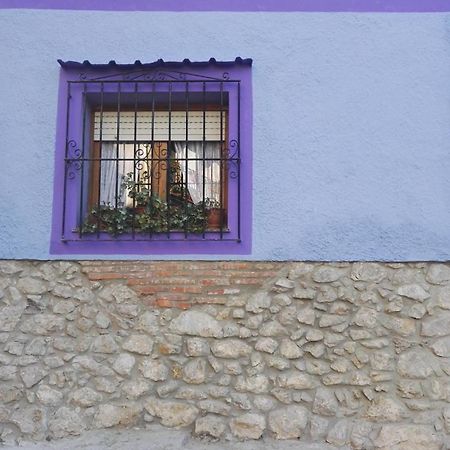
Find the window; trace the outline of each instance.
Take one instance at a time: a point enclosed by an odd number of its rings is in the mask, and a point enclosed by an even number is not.
[[[148,253],[247,253],[250,247],[251,131],[248,126],[250,114],[250,60],[237,59],[231,63],[212,60],[202,63],[181,62],[122,65],[114,64],[100,65],[59,61],[62,67],[56,158],[55,197],[52,249],[55,253],[85,252]],[[64,130],[60,129],[62,109],[64,113]]]

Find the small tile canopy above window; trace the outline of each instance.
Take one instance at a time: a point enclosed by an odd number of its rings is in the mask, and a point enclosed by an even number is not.
[[[58,60],[62,68],[61,73],[56,152],[56,168],[51,252],[57,254],[165,254],[226,253],[249,254],[251,246],[251,59],[237,58],[233,61],[166,62],[122,64],[97,64]]]

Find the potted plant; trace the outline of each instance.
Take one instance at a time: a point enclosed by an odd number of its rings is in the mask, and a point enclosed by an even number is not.
[[[85,233],[94,233],[100,231],[104,231],[114,236],[127,232],[131,225],[131,217],[128,211],[124,208],[116,208],[108,204],[104,204],[97,207],[92,208],[85,222],[82,227],[82,231]]]
[[[221,205],[220,201],[213,199],[207,198],[204,203],[205,210],[207,211],[207,227],[213,229],[224,228],[226,221],[226,211]]]
[[[135,216],[135,220],[136,226],[140,231],[145,232],[156,233],[166,231],[168,227],[168,210],[167,203],[161,200],[158,197],[154,196],[148,198],[148,202],[143,212],[141,212]]]
[[[146,185],[146,184],[142,182],[148,179],[148,175],[141,175],[141,178],[139,182],[135,180],[133,172],[130,172],[123,176],[122,183],[122,189],[126,189],[128,198],[134,199],[133,206],[135,213],[140,214],[144,212],[148,206],[150,197],[150,191]]]

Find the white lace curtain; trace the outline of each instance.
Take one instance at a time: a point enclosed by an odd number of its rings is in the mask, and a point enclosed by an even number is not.
[[[117,153],[117,144],[112,142],[102,143],[101,162],[100,191],[100,204],[108,204],[114,207],[116,206],[116,179],[117,181],[117,206],[124,206],[127,201],[126,191],[122,187],[122,181],[124,176],[128,173],[133,171],[133,160],[125,161],[119,159],[129,158],[133,158],[133,153],[130,155],[126,144],[120,144],[118,150],[118,156]],[[117,156],[120,161],[116,161]]]
[[[203,201],[203,169],[205,173],[205,199],[209,198],[210,200],[220,201],[220,160],[212,161],[211,158],[220,158],[220,143],[214,142],[207,142],[205,143],[201,142],[189,142],[186,149],[186,142],[175,142],[175,147],[176,157],[180,164],[182,174],[188,190],[193,202],[197,204]],[[186,177],[186,150],[187,152],[187,180]],[[203,145],[204,147],[204,161],[203,158]]]
[[[220,158],[220,143],[214,142],[205,142],[189,142],[186,149],[186,142],[175,142],[175,155],[180,165],[182,176],[193,202],[197,204],[206,199],[220,201],[220,160],[212,161],[211,158]],[[116,206],[116,179],[117,181],[117,206],[123,206],[128,203],[127,193],[122,187],[122,179],[128,173],[133,172],[133,145],[120,144],[118,150],[115,142],[104,142],[102,146],[101,157],[100,196],[100,203]],[[203,199],[203,170],[205,174],[205,191]],[[186,177],[186,150],[187,152],[187,180]],[[124,158],[129,158],[129,161],[123,161]]]

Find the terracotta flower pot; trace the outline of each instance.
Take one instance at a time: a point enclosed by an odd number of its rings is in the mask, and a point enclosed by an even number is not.
[[[146,206],[136,206],[134,209],[136,215],[145,213],[146,209]]]
[[[208,228],[216,229],[220,228],[222,223],[222,228],[224,228],[226,223],[225,210],[222,208],[212,208],[208,210]]]

